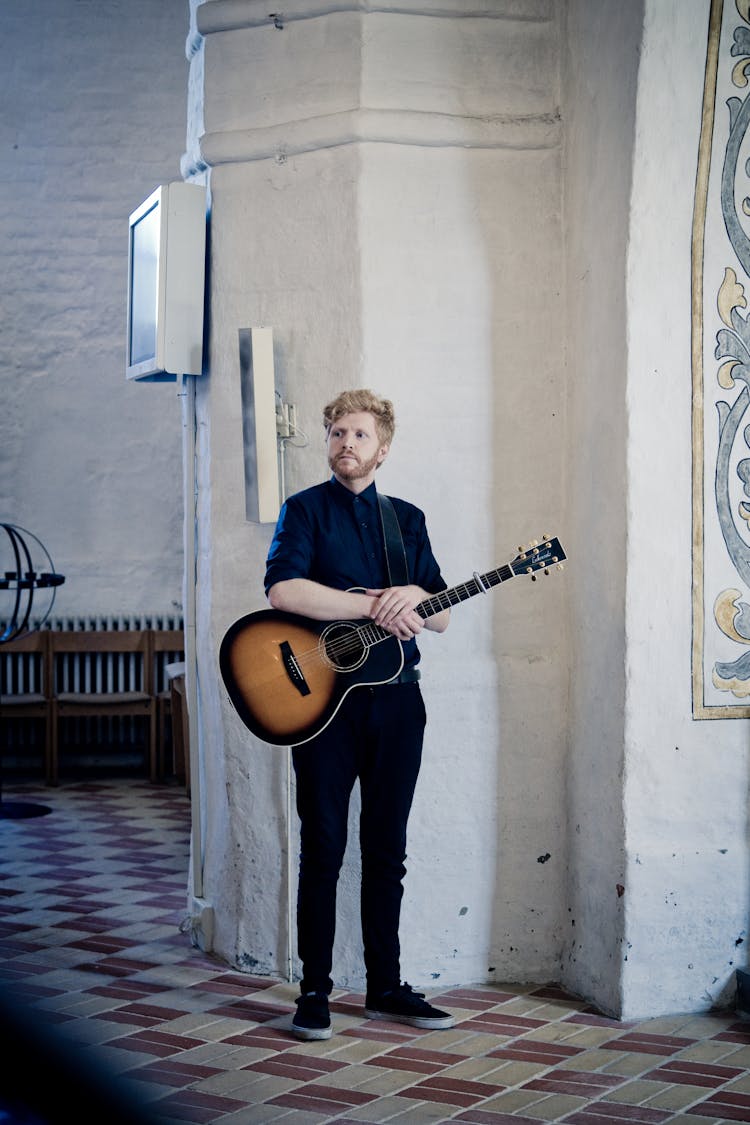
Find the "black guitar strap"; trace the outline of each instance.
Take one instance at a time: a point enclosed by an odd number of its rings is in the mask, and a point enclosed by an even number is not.
[[[408,565],[401,532],[393,505],[389,497],[384,494],[377,494],[386,552],[386,560],[390,585],[405,585],[409,583]]]

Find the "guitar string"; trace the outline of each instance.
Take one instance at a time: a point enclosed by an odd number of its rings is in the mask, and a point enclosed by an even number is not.
[[[316,648],[294,655],[298,665],[307,664],[314,660],[318,660],[323,652],[329,656],[334,664],[347,656],[369,648],[393,635],[373,622],[360,623],[343,621],[337,621],[332,624],[334,628],[339,627],[343,630],[342,635],[326,642],[322,632]],[[453,590],[442,592],[427,599],[421,605],[443,600]],[[459,597],[454,602],[450,601],[439,608],[448,608],[453,604],[457,604],[463,599]],[[375,634],[368,644],[366,639],[368,633]],[[469,583],[465,583],[462,588],[467,591],[471,588]],[[454,587],[454,591],[458,591],[460,587]],[[330,623],[325,629],[331,628]]]
[[[422,607],[437,605],[436,613],[441,609],[449,608],[484,590],[484,586],[492,588],[513,575],[510,565],[507,564],[492,571],[477,576],[466,582],[431,596],[416,607],[418,611]],[[369,648],[393,635],[372,623],[349,626],[346,621],[333,623],[345,629],[344,635],[325,645],[325,652],[330,655],[335,663],[336,659],[361,651],[363,647]],[[321,651],[320,641],[315,649],[298,655],[296,659],[300,664],[320,657]],[[370,629],[377,631],[378,635],[368,644],[362,644],[359,638]],[[433,614],[426,613],[425,618]]]
[[[363,623],[340,621],[326,624],[314,648],[293,655],[299,667],[319,661],[336,665],[346,658],[385,640],[394,635],[371,622]],[[327,641],[323,633],[332,627],[343,629],[342,634]],[[368,644],[367,634],[374,633]]]
[[[485,586],[492,588],[515,574],[510,564],[505,564],[482,575],[476,575],[470,580],[430,596],[416,607],[418,611],[422,608],[436,606],[435,612],[451,607],[485,590]],[[369,622],[364,625],[343,621],[329,623],[346,629],[344,635],[326,645],[326,652],[336,657],[346,656],[361,650],[363,646],[358,639],[366,629],[381,630],[381,627]],[[294,655],[298,664],[320,658],[321,647],[320,642],[313,649]],[[384,630],[365,647],[371,647],[393,635]],[[547,563],[536,557],[533,569],[538,569]],[[427,612],[423,617],[428,618],[433,613]]]
[[[372,623],[350,625],[344,621],[332,623],[345,629],[344,635],[325,645],[322,634],[319,642],[315,649],[296,655],[296,660],[300,664],[320,659],[322,641],[325,646],[325,653],[332,657],[334,665],[337,659],[361,651],[363,647],[369,648],[393,635]],[[477,574],[470,580],[431,596],[416,607],[418,611],[422,608],[436,606],[435,612],[458,604],[468,598],[492,588],[516,574],[509,563],[481,575]],[[550,561],[548,554],[528,560],[532,563],[529,569],[534,571],[548,565]],[[375,629],[379,634],[368,644],[362,644],[360,638],[368,629]],[[433,614],[424,613],[425,618]]]
[[[342,621],[333,623],[345,630],[341,636],[326,643],[322,632],[316,647],[293,655],[298,666],[309,666],[312,662],[321,660],[321,656],[324,652],[334,665],[347,656],[372,647],[394,635],[372,623],[358,624]],[[441,610],[456,605],[483,590],[482,582],[486,581],[488,587],[492,588],[510,576],[512,572],[509,564],[492,571],[466,582],[431,596],[416,607],[419,612],[420,607],[437,604]],[[372,640],[363,644],[361,638],[370,631],[376,633]]]
[[[393,635],[372,623],[359,624],[343,621],[330,623],[326,628],[337,625],[345,630],[343,636],[326,643],[322,632],[315,648],[293,655],[298,667],[309,666],[313,662],[335,664],[345,657],[370,648]],[[422,608],[436,606],[435,612],[455,605],[468,598],[492,588],[516,574],[510,563],[481,575],[477,574],[471,580],[432,595],[416,607],[418,611]],[[537,555],[529,569],[534,571],[548,565],[551,560]],[[369,630],[378,634],[369,642],[362,643],[362,638]],[[354,670],[359,664],[349,669],[341,668],[336,670]],[[425,619],[433,614],[424,613]]]

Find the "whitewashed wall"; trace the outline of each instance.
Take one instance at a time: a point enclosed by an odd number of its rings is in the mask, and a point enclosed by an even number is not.
[[[0,519],[24,527],[41,539],[66,581],[56,594],[55,611],[65,615],[180,612],[182,601],[182,489],[180,412],[174,385],[138,386],[125,382],[128,215],[159,183],[180,179],[180,159],[185,147],[187,63],[184,44],[190,24],[187,0],[130,0],[125,4],[80,3],[75,0],[5,0],[2,6],[3,65],[0,71],[0,213],[2,334],[0,338]]]

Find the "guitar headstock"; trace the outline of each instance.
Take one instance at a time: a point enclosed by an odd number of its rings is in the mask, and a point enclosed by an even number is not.
[[[563,570],[562,563],[567,558],[558,538],[543,536],[541,541],[534,540],[525,548],[519,548],[519,553],[510,566],[515,576],[528,575],[535,581],[537,571],[541,570],[548,575],[551,567]]]

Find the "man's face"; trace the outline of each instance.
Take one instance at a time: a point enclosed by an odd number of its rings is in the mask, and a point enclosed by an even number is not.
[[[388,446],[380,443],[373,416],[367,412],[355,412],[343,416],[330,427],[327,439],[328,463],[336,478],[348,487],[358,484],[357,492],[369,485],[373,479],[377,468],[388,452]]]

